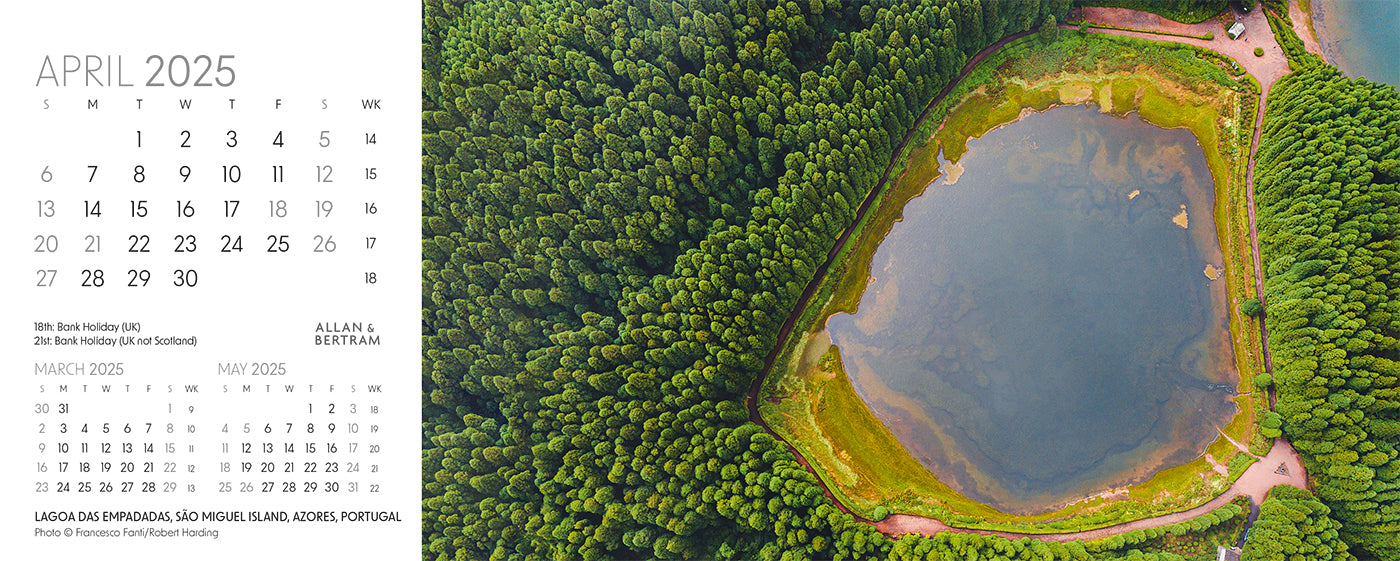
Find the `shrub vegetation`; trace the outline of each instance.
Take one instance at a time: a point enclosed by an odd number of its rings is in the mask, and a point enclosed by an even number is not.
[[[1266,319],[1275,366],[1272,380],[1277,390],[1277,420],[1264,419],[1265,429],[1280,430],[1301,454],[1319,497],[1342,525],[1341,539],[1382,559],[1400,559],[1400,462],[1396,455],[1400,433],[1400,314],[1400,283],[1396,277],[1400,257],[1400,97],[1393,86],[1345,78],[1334,66],[1316,65],[1281,78],[1271,92],[1256,164],[1256,196],[1267,309]]]

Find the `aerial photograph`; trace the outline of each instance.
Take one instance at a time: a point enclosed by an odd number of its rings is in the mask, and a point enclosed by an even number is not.
[[[424,561],[607,559],[1037,561],[1400,561],[1400,0],[424,0],[422,39],[422,557]]]

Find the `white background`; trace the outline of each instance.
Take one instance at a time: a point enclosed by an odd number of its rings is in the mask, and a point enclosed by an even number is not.
[[[419,219],[421,5],[415,2],[297,1],[226,2],[16,2],[7,4],[0,25],[0,248],[6,265],[0,270],[1,484],[0,535],[6,558],[205,559],[403,559],[420,555]],[[219,494],[211,483],[221,477],[201,472],[198,493],[35,493],[36,481],[82,480],[75,474],[37,474],[38,444],[37,424],[62,421],[55,413],[37,414],[35,405],[69,402],[78,421],[146,419],[198,423],[203,444],[224,420],[331,421],[323,415],[296,416],[308,401],[349,403],[366,397],[240,396],[225,399],[213,392],[223,383],[292,384],[383,385],[380,417],[359,422],[379,424],[381,494]],[[402,523],[282,524],[278,523],[106,524],[35,522],[36,511],[179,510],[382,510],[399,512]],[[34,321],[142,322],[142,335],[196,335],[198,347],[142,348],[35,347]],[[151,56],[231,55],[236,77],[231,87],[147,87]],[[64,88],[38,80],[45,55],[62,71],[62,55],[121,57],[125,87],[84,86],[76,74]],[[119,527],[218,528],[220,538],[38,538],[35,528]],[[38,387],[62,384],[201,385],[199,397],[139,393],[129,397],[38,394]],[[383,344],[376,347],[317,347],[311,343],[317,322],[372,322]],[[121,378],[47,378],[34,374],[35,362],[122,361],[126,372]],[[219,362],[285,362],[289,374],[275,379],[220,379]],[[192,289],[171,286],[172,269],[197,269],[200,283]],[[188,256],[171,252],[174,234],[196,234],[199,249]],[[179,458],[205,467],[228,456],[204,445],[197,455]],[[150,234],[151,254],[128,254],[128,234]],[[104,269],[105,287],[79,287],[81,269]],[[244,252],[221,255],[219,237],[242,234]],[[58,253],[35,253],[35,235],[58,235]],[[219,167],[239,164],[244,178],[235,186],[220,182]],[[268,234],[288,235],[291,252],[267,254]],[[127,288],[127,269],[150,270],[148,287]],[[334,236],[336,253],[312,253],[314,235]],[[281,221],[268,216],[267,200],[286,200],[290,215]],[[148,200],[150,217],[130,219],[128,200]],[[39,268],[60,271],[54,287],[35,287]],[[175,218],[175,200],[195,201],[195,218]],[[314,182],[316,165],[334,165],[333,185]],[[102,218],[83,218],[83,200],[102,200]],[[38,218],[37,200],[55,200],[58,216]],[[241,200],[237,220],[223,218],[222,200]],[[85,235],[102,236],[101,253],[83,253]],[[315,200],[335,201],[331,217],[315,218]],[[283,163],[287,182],[271,184],[269,166]],[[167,404],[199,406],[195,413],[164,413]],[[224,149],[224,132],[238,130],[239,147]],[[180,130],[191,130],[193,149],[179,149]],[[381,111],[362,110],[360,99],[381,99]],[[131,181],[137,163],[146,169],[146,182]],[[321,130],[330,130],[331,147],[317,146]],[[285,149],[270,145],[278,130],[284,131]],[[193,110],[179,110],[176,99],[193,99]],[[99,165],[97,180],[89,184],[87,165]],[[191,181],[182,182],[177,169],[191,166]],[[374,131],[378,144],[364,145],[363,132]],[[376,167],[377,180],[365,180],[363,168]],[[377,284],[364,284],[365,271],[376,271]],[[143,149],[135,146],[134,130],[143,130]],[[374,250],[365,249],[365,236],[378,237]],[[365,215],[363,203],[374,202],[378,213]],[[99,110],[86,109],[88,99],[98,99]],[[46,165],[54,181],[40,181]]]

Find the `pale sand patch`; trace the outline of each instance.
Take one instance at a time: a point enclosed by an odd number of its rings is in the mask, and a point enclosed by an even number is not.
[[[1300,2],[1289,2],[1289,17],[1295,32],[1303,42],[1307,52],[1315,54],[1327,60],[1318,38],[1314,25],[1313,14],[1302,10]]]
[[[1140,190],[1134,189],[1134,190],[1130,192],[1128,196],[1129,200],[1133,200],[1134,199],[1138,196],[1140,195]]]
[[[829,333],[823,329],[808,337],[799,351],[801,355],[800,370],[813,371],[815,377],[828,379],[832,376],[820,368],[821,359],[829,350],[832,345]]]
[[[1212,467],[1214,471],[1222,475],[1229,476],[1229,471],[1227,466],[1218,462],[1211,454],[1207,453],[1204,456],[1207,461]]]
[[[1184,229],[1188,229],[1188,214],[1185,205],[1180,205],[1180,212],[1171,219],[1173,223]]]
[[[1123,487],[1121,488],[1111,489],[1092,495],[1066,503],[1060,508],[1066,508],[1073,505],[1081,503],[1085,503],[1096,500],[1112,500],[1116,498],[1125,499],[1129,497],[1129,488]]]
[[[1102,112],[1106,113],[1113,111],[1112,102],[1112,81],[1106,81],[1098,93],[1098,103]]]
[[[949,161],[945,161],[942,165],[942,171],[945,175],[944,185],[955,185],[964,171],[964,167],[962,165]]]
[[[1221,429],[1217,428],[1217,432],[1240,451],[1256,458],[1260,458],[1251,452],[1250,452],[1247,446],[1239,442],[1232,438]]]
[[[1078,104],[1090,99],[1093,93],[1091,88],[1081,83],[1070,83],[1058,88],[1058,92],[1061,103],[1072,104]]]

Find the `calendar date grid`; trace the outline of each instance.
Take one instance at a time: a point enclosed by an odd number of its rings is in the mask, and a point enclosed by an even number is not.
[[[255,496],[261,494],[375,494],[383,492],[382,461],[391,446],[383,440],[382,384],[341,384],[339,388],[294,383],[182,384],[66,383],[43,383],[33,395],[42,396],[34,402],[34,493],[154,496],[171,494],[182,495]],[[116,415],[105,401],[118,399],[129,405]],[[214,391],[206,398],[201,391]]]
[[[72,286],[84,289],[165,287],[178,290],[210,285],[212,275],[223,276],[224,288],[249,279],[236,271],[241,265],[266,266],[278,259],[312,259],[333,283],[374,287],[384,271],[370,266],[382,249],[386,233],[380,220],[386,212],[407,210],[389,207],[382,190],[392,178],[380,164],[381,121],[374,113],[381,103],[376,99],[357,100],[366,116],[336,112],[335,118],[298,116],[273,125],[249,126],[237,113],[196,115],[188,125],[152,124],[138,113],[89,144],[116,145],[121,150],[88,149],[89,157],[33,162],[34,195],[29,213],[33,226],[26,243],[31,255],[32,287]],[[272,101],[282,111],[293,103],[279,99]],[[178,103],[186,111],[196,104],[182,98]],[[54,263],[62,255],[64,267]]]

